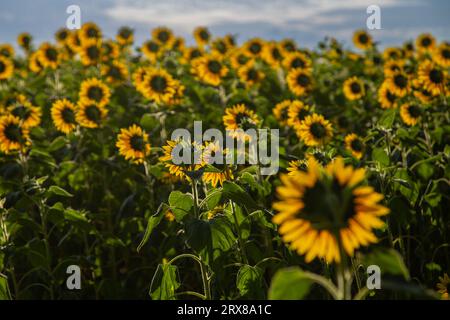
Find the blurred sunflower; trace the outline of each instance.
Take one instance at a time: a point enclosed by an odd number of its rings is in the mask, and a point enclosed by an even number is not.
[[[372,47],[373,43],[372,37],[365,31],[363,30],[359,30],[354,33],[353,38],[353,42],[357,48],[364,50],[370,49]]]
[[[202,81],[207,84],[214,86],[220,85],[222,78],[228,74],[228,69],[219,55],[215,54],[210,54],[198,58],[192,61],[192,67],[191,71]]]
[[[23,151],[27,146],[31,144],[29,137],[29,130],[20,125],[21,121],[17,116],[10,114],[0,117],[0,151],[7,154],[13,151]]]
[[[402,50],[398,48],[392,47],[387,47],[383,52],[383,58],[385,61],[392,60],[398,60],[402,58]]]
[[[300,52],[294,52],[286,55],[282,62],[284,67],[289,71],[290,70],[298,68],[301,69],[310,69],[311,67],[311,61],[304,53]]]
[[[75,129],[77,124],[75,119],[76,109],[75,105],[67,99],[60,99],[55,101],[52,105],[51,110],[51,116],[56,129],[66,134],[68,134]]]
[[[21,123],[21,125],[24,129],[28,129],[39,125],[41,121],[42,112],[40,107],[34,106],[27,100],[23,97],[19,97],[17,102],[7,107],[7,111],[11,114],[19,119]]]
[[[446,68],[450,67],[450,44],[446,43],[443,43],[434,49],[432,57],[435,62],[439,65],[444,68]]]
[[[120,28],[119,29],[116,36],[116,40],[119,44],[123,46],[127,46],[132,44],[134,40],[134,30],[126,26],[124,26]]]
[[[226,157],[228,150],[223,148],[218,142],[211,142],[206,145],[203,152],[203,159],[205,164],[209,164],[213,166],[217,171],[213,171],[211,172],[205,171],[202,176],[202,180],[206,183],[210,183],[214,189],[218,184],[222,187],[224,181],[233,179],[233,175],[231,169],[227,166],[226,161]],[[214,159],[219,159],[219,161],[215,162]]]
[[[1,44],[0,47],[0,56],[8,58],[13,58],[15,54],[14,49],[10,44]]]
[[[147,99],[155,101],[157,103],[167,103],[175,96],[176,92],[176,87],[177,83],[170,74],[166,71],[162,69],[157,69],[151,68],[146,71],[143,81],[137,89],[144,95]]]
[[[42,71],[44,67],[43,66],[39,60],[39,52],[34,52],[30,54],[29,59],[28,66],[31,71],[35,73],[38,73]]]
[[[288,124],[288,111],[291,104],[291,100],[284,100],[274,106],[273,111],[273,113],[276,119],[279,123],[280,125],[284,126]]]
[[[308,92],[312,89],[312,78],[310,72],[302,69],[292,69],[287,75],[287,83],[289,88],[292,92],[298,96],[302,96]]]
[[[404,72],[400,71],[394,73],[385,80],[386,84],[395,95],[399,97],[404,97],[410,90],[410,81],[408,77]]]
[[[90,103],[85,100],[80,100],[76,109],[75,119],[82,127],[91,128],[98,128],[106,117],[109,111],[104,107],[94,103]]]
[[[226,34],[224,37],[224,39],[227,44],[230,49],[231,47],[231,49],[236,47],[236,39],[235,35],[231,34]]]
[[[323,170],[314,158],[309,158],[307,166],[307,172],[300,172],[293,176],[281,175],[282,185],[277,188],[278,201],[273,204],[273,208],[279,212],[273,218],[273,222],[279,225],[279,232],[282,236],[284,242],[290,243],[291,248],[301,255],[306,255],[304,260],[308,263],[317,257],[325,259],[329,263],[335,262],[339,263],[343,258],[342,253],[352,257],[357,248],[378,242],[373,230],[383,227],[385,223],[379,218],[389,213],[389,209],[377,203],[384,197],[369,186],[361,185],[365,177],[365,169],[354,169],[350,166],[344,166],[342,158],[337,158]]]
[[[422,87],[421,82],[420,83],[419,79],[414,79],[412,83],[413,85],[413,95],[421,102],[425,104],[430,103],[433,99],[434,98],[432,93],[428,90]]]
[[[383,82],[378,91],[378,101],[383,109],[394,108],[398,107],[397,106],[397,100],[398,98],[387,83]]]
[[[361,159],[364,149],[364,143],[360,137],[354,133],[353,133],[346,135],[344,139],[346,149],[351,152],[352,155],[357,159]]]
[[[180,37],[176,37],[172,44],[172,45],[171,49],[173,50],[182,52],[184,50],[185,46],[185,42],[184,38]]]
[[[256,129],[260,121],[258,117],[253,110],[248,109],[244,104],[238,104],[231,107],[225,109],[225,114],[223,118],[225,129],[231,131],[227,133],[232,137],[244,141],[249,141],[253,138],[251,136],[243,131],[250,129]]]
[[[148,70],[148,68],[144,67],[140,66],[142,67],[138,67],[133,73],[132,76],[133,84],[138,91],[141,89],[138,89],[143,83]]]
[[[54,46],[47,42],[45,42],[40,46],[39,51],[39,61],[45,69],[46,68],[56,69],[59,64],[61,60],[61,58],[60,51]]]
[[[100,62],[101,58],[101,41],[100,41],[96,39],[89,39],[85,41],[84,41],[79,51],[81,62],[86,66],[90,65],[94,65]]]
[[[211,44],[211,52],[222,56],[226,56],[229,52],[230,48],[224,38],[217,38],[213,40]]]
[[[14,65],[11,59],[7,58],[3,56],[0,56],[0,80],[5,80],[11,77],[13,73],[14,69]]]
[[[80,31],[82,30],[74,30],[69,36],[69,37],[66,42],[67,46],[74,52],[78,52],[81,48]]]
[[[70,31],[66,28],[61,28],[55,32],[55,39],[59,45],[65,45],[70,35]]]
[[[284,39],[280,41],[280,47],[284,53],[285,54],[293,52],[297,50],[297,46],[294,40],[292,39]]]
[[[157,41],[153,40],[149,40],[144,42],[141,48],[141,50],[146,57],[153,63],[157,60],[158,57],[161,53],[160,48],[161,50],[161,47]]]
[[[91,78],[83,81],[80,86],[79,97],[81,101],[82,99],[85,103],[94,104],[94,103],[102,107],[108,104],[110,100],[111,93],[109,87],[105,84],[98,78]]]
[[[287,170],[288,172],[288,176],[294,176],[298,173],[301,172],[305,172],[307,169],[307,165],[308,161],[306,160],[293,160],[289,162]]]
[[[403,71],[404,61],[402,60],[389,60],[385,62],[383,66],[383,70],[385,77],[391,76],[392,75],[398,72],[402,72]]]
[[[18,45],[26,51],[28,51],[31,49],[32,37],[29,33],[28,33],[25,32],[18,35],[17,40]]]
[[[240,49],[236,49],[231,53],[230,58],[230,62],[232,67],[236,70],[245,65],[252,62],[253,60],[244,50]]]
[[[421,53],[430,52],[434,49],[436,41],[434,37],[430,34],[429,33],[425,33],[420,35],[416,38],[416,46],[420,54]]]
[[[434,63],[428,60],[426,60],[419,65],[418,76],[419,80],[425,89],[432,93],[432,94],[436,96],[446,91],[446,75],[447,77],[446,71],[440,68]]]
[[[208,29],[205,27],[204,27],[201,26],[194,29],[193,34],[194,38],[197,43],[197,44],[199,47],[203,47],[209,43],[211,39],[211,35]]]
[[[263,40],[259,38],[253,38],[249,40],[243,46],[245,51],[250,57],[257,58],[261,56],[265,44],[264,40]]]
[[[413,57],[415,49],[414,46],[413,42],[409,41],[404,44],[402,50],[403,48],[403,54],[406,58],[410,58]]]
[[[148,136],[142,128],[134,124],[126,129],[123,127],[118,135],[116,145],[119,150],[120,154],[125,157],[125,159],[137,164],[143,163],[146,156],[150,155],[151,147],[148,141]]]
[[[264,73],[259,70],[255,65],[255,63],[249,63],[244,66],[238,69],[238,74],[240,81],[244,83],[248,89],[249,88],[259,84],[264,78],[265,77]]]
[[[175,39],[175,37],[171,29],[162,26],[154,29],[153,28],[152,35],[152,39],[159,43],[162,47],[167,48],[171,47],[172,44]]]
[[[331,123],[327,120],[321,115],[314,113],[311,115],[306,116],[304,120],[300,124],[297,128],[297,134],[304,142],[308,146],[313,146],[324,145],[333,135],[333,131]]]
[[[272,42],[268,43],[264,46],[262,54],[262,58],[267,64],[273,68],[277,68],[282,64],[284,56],[279,44],[275,42]]]
[[[402,121],[406,124],[410,126],[412,126],[418,123],[422,114],[422,110],[420,106],[414,104],[406,103],[400,107],[400,114]]]
[[[364,84],[358,77],[354,76],[344,81],[343,87],[343,91],[345,96],[348,100],[357,100],[362,98],[365,94]]]
[[[437,290],[440,295],[442,300],[449,300],[450,284],[450,278],[446,272],[443,276],[444,277],[439,277],[439,282],[437,285]]]
[[[299,100],[292,100],[294,101],[290,101],[290,104],[288,108],[288,115],[287,124],[292,128],[297,130],[300,124],[304,119],[305,121],[306,116],[310,115],[310,107]]]
[[[119,60],[115,60],[111,62],[102,66],[101,71],[102,74],[110,84],[120,84],[124,82],[128,79],[129,73],[127,65],[123,62]]]
[[[183,54],[181,61],[184,64],[189,64],[194,60],[204,55],[204,54],[203,50],[197,47],[187,47],[189,48],[184,48],[182,52]]]
[[[81,44],[88,40],[94,39],[99,41],[102,37],[102,33],[100,29],[95,23],[91,22],[86,22],[88,23],[83,24],[81,28],[78,32],[79,32],[78,36]]]
[[[102,41],[101,44],[101,57],[103,61],[110,61],[114,60],[118,58],[120,54],[120,51],[118,46],[115,42],[111,40],[106,40],[108,41]]]

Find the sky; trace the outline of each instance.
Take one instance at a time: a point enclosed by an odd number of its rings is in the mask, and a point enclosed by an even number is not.
[[[68,6],[74,4],[81,8],[81,22],[93,21],[99,25],[107,37],[113,37],[120,26],[126,25],[134,28],[136,42],[140,43],[150,37],[150,30],[157,26],[164,25],[173,29],[177,35],[184,36],[188,44],[192,44],[192,30],[199,25],[207,26],[214,35],[221,36],[227,33],[237,34],[239,43],[251,37],[278,40],[285,38],[293,38],[302,46],[312,48],[326,36],[332,36],[350,46],[352,33],[357,29],[366,29],[367,6],[377,4],[381,10],[381,30],[368,30],[382,46],[397,45],[414,38],[422,32],[430,32],[440,40],[450,40],[450,1],[444,0],[256,0],[95,0],[0,0],[0,43],[15,43],[16,36],[21,32],[30,32],[36,41],[52,40],[54,32],[59,28],[64,26],[69,15],[65,12]]]

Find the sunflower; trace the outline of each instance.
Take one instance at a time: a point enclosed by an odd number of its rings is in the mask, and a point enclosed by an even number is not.
[[[290,100],[283,100],[283,101],[275,105],[275,106],[272,111],[276,119],[279,123],[280,125],[284,126],[288,124],[288,112],[289,108],[291,105],[292,101]]]
[[[402,72],[404,70],[403,65],[404,67],[404,61],[402,60],[389,60],[384,63],[383,68],[384,75],[387,77],[392,75],[398,72]]]
[[[230,62],[232,67],[237,70],[242,67],[249,63],[253,63],[251,62],[254,61],[244,50],[240,49],[234,49],[230,56]]]
[[[248,64],[247,64],[238,69],[238,75],[241,81],[245,84],[247,88],[257,85],[263,80],[265,76],[263,72],[262,72],[257,68],[253,62]]]
[[[343,258],[343,253],[352,257],[356,249],[377,242],[377,238],[372,230],[382,228],[384,224],[380,217],[389,213],[389,209],[377,203],[384,197],[371,187],[362,185],[365,175],[365,169],[355,169],[350,166],[344,166],[342,158],[337,158],[323,169],[314,158],[309,158],[307,166],[307,172],[300,172],[293,176],[285,175],[281,176],[282,185],[277,188],[278,201],[273,204],[273,208],[279,212],[273,218],[273,222],[279,225],[279,232],[282,236],[283,241],[290,244],[292,249],[301,255],[306,255],[304,260],[308,263],[317,258],[322,258],[329,263],[335,262],[339,263]]]
[[[447,74],[446,71],[440,68],[434,63],[428,60],[420,63],[418,72],[419,80],[425,89],[431,92],[435,97],[441,93],[445,92],[446,82],[446,78]]]
[[[183,37],[176,37],[172,44],[172,45],[171,49],[173,50],[182,52],[184,50],[185,46],[185,41]]]
[[[311,115],[306,116],[304,120],[300,124],[297,128],[297,134],[304,142],[308,146],[313,146],[324,145],[333,135],[332,127],[331,123],[327,120],[321,115],[314,113]]]
[[[118,60],[114,60],[114,61],[102,66],[101,72],[108,82],[112,84],[118,84],[122,83],[128,79],[129,74],[127,65],[123,62]]]
[[[450,45],[447,43],[443,43],[434,49],[432,57],[435,62],[439,65],[444,68],[446,68],[450,67]]]
[[[31,49],[32,37],[29,33],[28,33],[25,32],[18,35],[17,40],[18,45],[26,51],[28,51]]]
[[[205,27],[200,26],[200,27],[195,28],[193,32],[193,35],[196,42],[199,47],[203,47],[208,44],[211,39],[211,35],[208,29]]]
[[[15,54],[14,49],[10,44],[1,44],[0,47],[0,56],[2,56],[8,58],[13,58]]]
[[[55,34],[55,38],[58,44],[63,45],[65,45],[70,35],[70,31],[66,28],[60,28]]]
[[[225,164],[228,151],[227,149],[223,149],[218,142],[210,142],[205,148],[203,152],[203,158],[206,164],[213,165],[217,171],[209,172],[204,172],[202,176],[202,180],[206,183],[210,183],[212,187],[216,187],[218,183],[221,187],[224,181],[233,179],[233,175],[231,169]],[[219,163],[214,163],[215,158],[220,159]]]
[[[397,106],[397,102],[398,98],[395,94],[391,89],[389,85],[385,82],[383,82],[378,91],[378,101],[383,109],[394,108],[398,107]]]
[[[450,282],[450,278],[446,272],[443,277],[439,277],[439,282],[437,285],[437,290],[440,295],[442,300],[449,300]]]
[[[434,37],[430,34],[429,33],[425,33],[420,35],[416,38],[416,46],[419,52],[419,53],[423,53],[430,52],[434,49],[436,41]]]
[[[14,69],[14,65],[11,59],[7,58],[3,56],[0,56],[0,80],[4,80],[8,79],[12,76]]]
[[[344,81],[343,87],[343,91],[345,96],[348,100],[358,100],[360,99],[365,95],[365,91],[364,84],[361,80],[354,76]]]
[[[137,88],[147,99],[155,101],[157,103],[167,103],[175,96],[178,82],[166,71],[162,69],[156,69],[152,68],[147,70],[143,76],[144,77],[142,82]]]
[[[144,42],[141,48],[141,50],[148,59],[153,63],[157,60],[158,57],[161,53],[161,45],[157,42],[154,40],[149,40],[145,42]]]
[[[102,107],[108,104],[110,100],[110,95],[111,95],[109,87],[105,84],[99,79],[95,78],[85,79],[81,84],[79,94],[79,98],[87,103],[92,104],[96,104]]]
[[[423,87],[420,82],[419,79],[414,79],[412,83],[413,85],[413,95],[421,102],[425,104],[430,103],[433,99],[434,98],[432,93],[428,90],[424,88]]]
[[[284,39],[279,43],[281,48],[285,54],[293,52],[297,50],[297,46],[294,40],[292,39]]]
[[[217,38],[213,40],[211,44],[211,52],[222,56],[226,56],[230,49],[231,49],[228,45],[224,38]]]
[[[366,31],[362,30],[359,30],[355,32],[353,36],[353,42],[357,48],[364,50],[370,49],[372,47],[373,43],[372,38]]]
[[[39,60],[43,67],[46,68],[56,69],[61,59],[61,54],[59,50],[54,46],[49,43],[45,42],[40,46],[39,51]]]
[[[81,62],[86,66],[91,65],[95,65],[100,62],[101,56],[101,41],[100,41],[96,39],[89,39],[85,41],[84,41],[79,51]]]
[[[42,113],[41,108],[34,106],[24,97],[19,97],[16,102],[9,106],[7,106],[7,111],[11,114],[19,119],[23,128],[27,129],[38,126],[40,124],[41,120]]]
[[[134,40],[134,30],[126,26],[122,26],[118,31],[116,37],[117,42],[121,45],[123,46],[127,46],[132,44]]]
[[[151,147],[148,141],[148,136],[142,128],[134,124],[126,129],[123,127],[118,135],[116,145],[119,150],[120,154],[125,157],[125,159],[137,164],[143,163],[146,156],[150,154]]]
[[[29,64],[28,66],[31,71],[35,73],[38,73],[42,71],[43,69],[44,68],[39,59],[39,52],[34,52],[30,54],[29,59]]]
[[[353,156],[358,159],[362,157],[364,149],[364,144],[361,138],[357,136],[354,132],[350,134],[346,135],[344,139],[346,149],[351,152],[352,156]]]
[[[76,118],[75,120],[76,109],[75,105],[67,99],[60,99],[55,101],[52,105],[51,110],[51,116],[54,124],[57,129],[58,130],[66,134],[68,134],[73,131],[76,127]]]
[[[282,62],[284,67],[288,70],[297,69],[295,68],[304,69],[310,69],[311,67],[311,61],[304,53],[300,52],[294,52],[286,55]]]
[[[83,43],[88,40],[93,39],[98,40],[102,38],[102,33],[100,29],[95,23],[91,22],[88,22],[84,24],[83,25],[79,31],[79,39],[81,43]]]
[[[145,77],[146,74],[149,69],[145,67],[139,67],[133,72],[132,77],[133,83],[135,87],[139,92],[141,90],[137,88],[140,88],[144,81]]]
[[[66,42],[67,46],[74,52],[78,52],[81,48],[80,31],[82,30],[74,30],[69,36],[69,37]]]
[[[199,145],[195,141],[190,143],[180,140],[176,141],[170,140],[167,141],[165,146],[163,146],[164,154],[159,159],[169,171],[169,173],[175,176],[189,181],[193,177],[197,177],[203,173],[202,169],[205,165],[203,158],[203,146]],[[190,152],[190,159],[189,163],[179,163],[173,161],[174,152],[178,152],[177,156],[181,150],[184,156],[184,152],[187,152],[188,148]]]
[[[303,172],[307,170],[307,160],[293,160],[291,161],[290,161],[287,169],[288,173],[288,176],[294,176],[298,173],[303,171]]]
[[[256,128],[260,121],[258,117],[253,110],[248,109],[244,104],[237,104],[230,108],[226,108],[225,113],[223,120],[225,128],[230,136],[239,140],[245,141],[249,141],[253,138],[248,133],[242,132],[239,128],[245,131],[249,129],[256,129]]]
[[[196,59],[203,56],[204,54],[203,50],[201,48],[195,47],[187,47],[189,48],[184,48],[182,52],[183,54],[181,60],[182,63],[186,64],[190,64]]]
[[[13,151],[24,151],[25,147],[31,144],[29,137],[29,131],[21,125],[21,120],[17,117],[11,114],[10,114],[0,117],[0,151],[7,154]]]
[[[290,101],[290,104],[288,110],[288,115],[287,124],[293,128],[294,129],[298,129],[299,126],[304,119],[309,115],[310,115],[310,107],[299,100],[292,100],[294,101]]]
[[[118,58],[120,54],[120,51],[118,46],[115,42],[111,40],[106,40],[108,41],[102,41],[101,46],[101,57],[103,61],[110,61],[114,60]]]
[[[399,97],[404,97],[410,90],[410,81],[408,77],[409,76],[404,73],[405,72],[399,71],[393,74],[386,79],[386,84],[395,95]]]
[[[406,103],[400,107],[400,115],[403,122],[408,125],[411,126],[415,125],[419,121],[422,114],[422,110],[420,106],[414,104]]]
[[[398,48],[392,47],[387,47],[383,52],[383,59],[387,61],[388,60],[398,60],[402,58],[402,50]]]
[[[282,49],[281,49],[279,44],[274,42],[273,42],[266,44],[263,49],[262,55],[262,59],[269,65],[273,68],[278,68],[282,63],[284,56]]]
[[[173,33],[169,28],[165,27],[158,27],[152,30],[152,39],[159,43],[162,47],[167,48],[171,47],[172,44],[175,39],[175,37]]]
[[[198,58],[192,61],[192,67],[191,71],[202,81],[207,84],[214,86],[220,85],[222,78],[226,76],[228,72],[228,69],[223,62],[222,57],[216,54],[210,54]]]
[[[98,128],[103,120],[107,117],[108,110],[104,107],[94,103],[91,103],[85,100],[80,100],[76,109],[75,120],[82,126],[88,128]]]
[[[298,96],[302,96],[311,90],[312,86],[312,80],[311,73],[306,70],[300,69],[296,68],[298,69],[293,69],[288,73],[287,78],[287,83],[289,88],[292,92]]]
[[[259,58],[262,54],[265,43],[262,39],[258,38],[253,38],[249,40],[243,46],[246,53],[250,56],[254,58]]]

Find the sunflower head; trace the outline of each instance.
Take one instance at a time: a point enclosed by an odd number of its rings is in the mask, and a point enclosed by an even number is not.
[[[283,50],[281,48],[279,44],[275,42],[271,42],[266,44],[263,49],[262,56],[263,60],[273,68],[277,68],[281,65],[284,58]]]
[[[211,46],[211,51],[219,55],[223,56],[227,55],[227,54],[231,48],[229,46],[227,42],[224,38],[217,38],[213,40]]]
[[[32,37],[30,33],[25,32],[18,35],[17,42],[20,47],[27,51],[31,48],[32,41]]]
[[[82,28],[80,29],[79,38],[81,42],[82,43],[88,40],[94,39],[98,40],[102,38],[102,33],[100,29],[95,23],[91,22],[86,22],[88,23],[83,24]]]
[[[244,104],[238,104],[234,106],[226,109],[223,118],[224,125],[227,132],[231,137],[241,140],[245,141],[249,141],[253,138],[249,134],[244,131],[251,129],[256,129],[260,121],[258,117],[253,110],[248,109]]]
[[[61,54],[57,47],[54,46],[49,43],[44,43],[40,46],[39,51],[39,60],[43,67],[46,68],[56,69],[59,64],[61,60]]]
[[[236,70],[249,63],[252,63],[253,59],[247,54],[245,50],[240,49],[236,49],[231,53],[230,58],[231,66]]]
[[[105,65],[103,65],[101,71],[103,76],[105,76],[107,81],[112,84],[120,84],[127,80],[129,74],[127,65],[123,62],[118,60],[115,60]]]
[[[265,76],[263,72],[262,72],[256,67],[254,63],[249,63],[244,66],[238,69],[238,75],[241,81],[245,84],[247,88],[257,85],[263,80]]]
[[[304,53],[300,52],[295,52],[287,54],[283,60],[283,66],[288,70],[297,69],[295,68],[304,69],[310,69],[311,67],[311,61]]]
[[[101,51],[102,47],[101,41],[93,38],[85,41],[83,43],[79,51],[82,63],[87,66],[88,65],[94,65],[100,62],[102,50]]]
[[[255,58],[260,57],[263,51],[265,44],[265,43],[262,39],[258,38],[253,38],[249,40],[244,44],[244,50],[245,48],[247,54],[252,57]]]
[[[410,81],[408,76],[405,72],[401,71],[397,71],[390,75],[386,80],[386,82],[392,92],[399,97],[404,97],[410,90]]]
[[[14,49],[10,44],[0,44],[0,56],[2,56],[8,58],[13,58],[15,54]]]
[[[353,42],[357,48],[364,50],[366,50],[372,47],[373,43],[372,38],[366,31],[362,30],[359,30],[355,32],[353,36]]]
[[[144,54],[150,61],[154,62],[156,59],[161,53],[161,46],[157,41],[153,40],[149,40],[145,42],[144,42],[141,48],[141,50]]]
[[[148,141],[148,136],[142,128],[134,124],[128,128],[122,128],[118,136],[116,145],[119,150],[120,154],[125,157],[125,159],[137,164],[144,162],[145,157],[149,155],[151,149],[150,144]]]
[[[0,151],[7,154],[14,151],[24,151],[26,147],[30,145],[31,143],[29,136],[29,130],[23,127],[19,118],[11,114],[0,117]]]
[[[365,91],[364,84],[361,80],[356,77],[351,77],[344,82],[343,87],[343,91],[346,98],[350,100],[356,100],[360,99],[365,95]]]
[[[297,130],[297,134],[304,142],[308,146],[316,146],[323,145],[329,141],[333,135],[332,124],[321,115],[314,113],[311,115],[306,116],[304,120],[298,125]]]
[[[397,96],[388,83],[385,81],[380,87],[378,91],[378,100],[380,104],[383,109],[394,108],[398,107],[397,106],[398,98]]]
[[[293,100],[292,102],[291,100],[288,110],[288,117],[287,124],[293,128],[293,129],[297,130],[302,121],[305,120],[306,117],[311,114],[311,107],[307,105],[305,105],[302,101],[298,100]]]
[[[116,39],[119,44],[123,46],[127,46],[132,44],[134,40],[134,30],[129,27],[125,26],[124,26],[120,28],[119,29],[117,33],[116,38]]]
[[[227,75],[229,70],[223,62],[223,58],[219,55],[213,53],[213,54],[203,56],[196,59],[192,62],[192,67],[191,71],[202,81],[207,84],[214,86],[219,86],[223,78]]]
[[[207,27],[200,26],[196,28],[195,28],[193,32],[194,38],[196,41],[198,46],[202,47],[206,45],[210,42],[211,38],[211,35]]]
[[[433,52],[432,56],[434,61],[439,65],[444,68],[446,68],[450,67],[450,45],[447,43],[443,43],[437,47],[436,48]]]
[[[346,135],[344,139],[346,149],[352,154],[355,158],[360,159],[362,156],[365,148],[363,140],[357,135],[355,133],[351,133],[351,134]]]
[[[421,53],[430,52],[434,49],[436,41],[434,37],[429,33],[425,33],[420,35],[419,35],[416,40],[416,46],[420,54]]]
[[[353,256],[355,250],[362,246],[367,246],[378,241],[372,230],[381,228],[384,224],[380,217],[387,214],[390,210],[377,203],[384,197],[371,187],[362,185],[365,175],[365,169],[355,169],[350,166],[345,166],[342,159],[337,158],[323,169],[314,158],[310,157],[307,163],[307,172],[301,171],[291,176],[287,175],[281,176],[282,185],[277,188],[278,201],[273,204],[274,209],[279,212],[273,217],[273,222],[279,225],[279,230],[284,242],[290,243],[292,249],[305,256],[306,263],[316,258],[322,258],[329,262],[339,262],[343,259],[343,255]]]
[[[419,66],[418,74],[419,76],[418,78],[424,89],[428,90],[430,92],[435,96],[436,96],[446,91],[447,81],[447,74],[446,70],[442,69],[435,63],[429,60],[424,60]]]
[[[168,103],[176,95],[177,91],[177,86],[180,83],[174,79],[168,72],[162,69],[156,69],[152,68],[147,70],[143,76],[143,80],[140,86],[136,88],[148,99],[152,100],[158,103]]]
[[[68,134],[73,131],[76,127],[77,123],[75,118],[76,112],[76,108],[73,103],[66,99],[61,99],[55,101],[52,105],[51,112],[51,116],[54,124],[58,131]]]
[[[88,103],[96,104],[100,106],[106,106],[109,102],[111,93],[109,87],[105,84],[98,78],[89,78],[91,79],[84,80],[81,84],[79,94],[80,99]]]
[[[16,117],[20,119],[22,127],[27,129],[38,126],[40,124],[41,120],[42,113],[41,108],[31,105],[33,104],[24,97],[19,97],[16,102],[8,106],[7,110],[11,114]]]
[[[284,40],[280,41],[280,47],[286,55],[287,54],[293,52],[297,50],[297,45],[293,39],[282,39]]]
[[[288,112],[289,108],[291,105],[292,101],[290,100],[283,100],[283,101],[275,105],[273,109],[273,113],[280,125],[284,126],[288,124]]]
[[[308,161],[306,160],[293,160],[291,161],[290,161],[287,169],[289,177],[290,176],[294,176],[298,173],[301,172],[305,172],[307,171],[307,167]]]
[[[164,47],[170,47],[174,41],[175,37],[172,30],[166,27],[162,26],[154,29],[153,28],[152,35],[152,39]]]
[[[403,122],[409,126],[413,126],[413,125],[417,124],[420,119],[423,112],[422,108],[419,106],[415,104],[411,103],[404,103],[400,108],[400,115]]]
[[[302,96],[309,92],[312,88],[312,78],[310,72],[307,70],[298,68],[290,70],[287,76],[287,80],[288,86],[291,91],[298,96]]]
[[[70,30],[66,28],[60,28],[55,34],[55,40],[56,40],[58,44],[64,45],[69,38],[70,34]]]
[[[90,103],[85,100],[80,100],[76,109],[75,119],[82,127],[91,128],[98,128],[106,117],[108,112],[108,110],[104,107],[94,103]]]
[[[228,180],[233,179],[233,175],[231,169],[226,164],[226,158],[229,150],[224,148],[219,142],[215,141],[207,143],[203,151],[203,159],[205,163],[213,166],[214,170],[208,171],[207,170],[203,173],[202,178],[205,183],[210,183],[212,187],[216,187],[218,184],[222,186],[224,181]]]
[[[7,58],[3,56],[0,56],[0,80],[4,80],[8,79],[12,76],[14,69],[14,65],[11,59]]]

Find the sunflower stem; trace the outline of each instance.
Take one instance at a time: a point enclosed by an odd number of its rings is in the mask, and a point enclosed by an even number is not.
[[[194,205],[194,214],[197,219],[198,217],[198,194],[197,185],[197,181],[196,179],[192,179],[192,184],[191,182],[192,188],[193,199]]]
[[[246,254],[244,245],[243,240],[241,236],[240,229],[237,217],[236,211],[234,206],[234,202],[230,200],[230,201],[232,212],[233,217],[235,225],[238,238],[239,247],[240,247],[241,256],[243,263],[248,264],[248,260]]]

